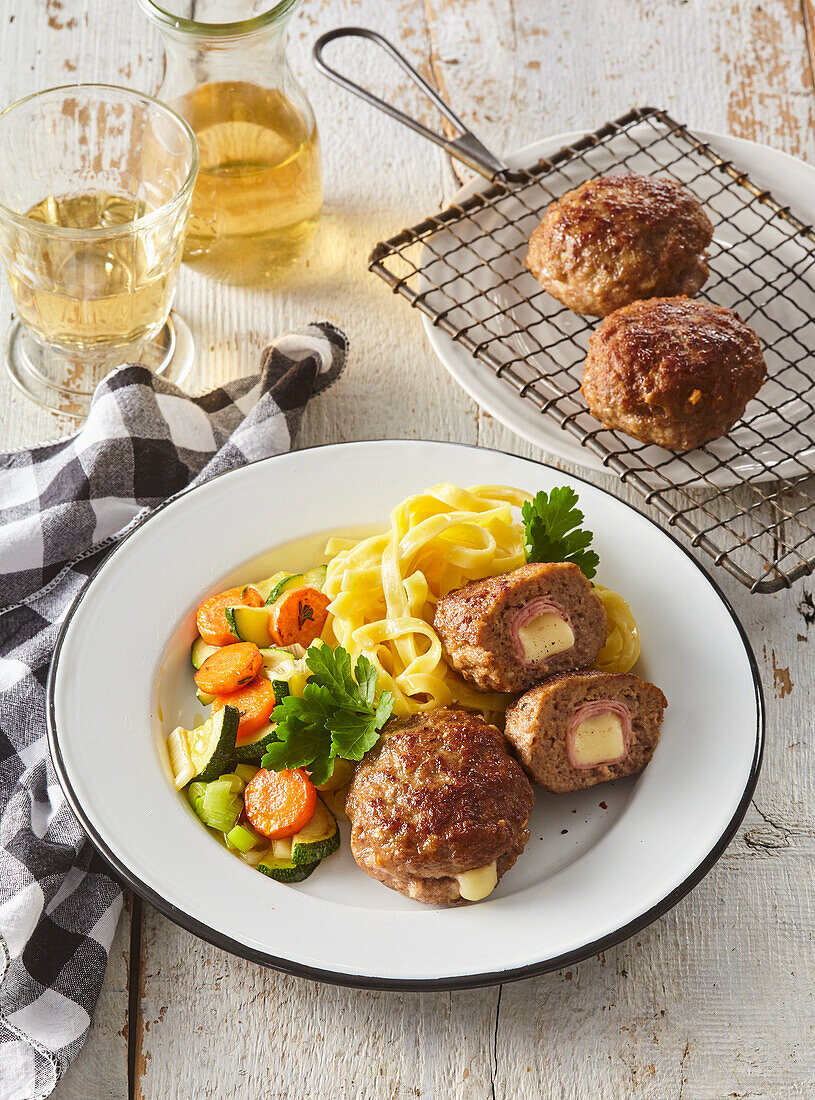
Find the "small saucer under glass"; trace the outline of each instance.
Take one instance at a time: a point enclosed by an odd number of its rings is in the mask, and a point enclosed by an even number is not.
[[[100,379],[96,367],[83,362],[82,356],[77,355],[66,377],[64,356],[60,355],[57,370],[49,369],[49,350],[35,341],[16,317],[10,326],[4,350],[5,365],[12,382],[25,396],[52,412],[79,419],[87,416],[94,390]],[[188,376],[193,360],[194,343],[189,325],[173,310],[158,335],[143,346],[136,357],[124,356],[122,362],[137,361],[165,380],[180,385]],[[65,378],[65,384],[54,381],[58,377]]]

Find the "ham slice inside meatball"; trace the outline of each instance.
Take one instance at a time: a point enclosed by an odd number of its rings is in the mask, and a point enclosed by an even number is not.
[[[516,613],[510,624],[510,632],[519,660],[526,664],[532,664],[572,648],[575,641],[574,633],[565,611],[559,604],[547,597],[539,597],[529,602]]]
[[[566,753],[572,768],[584,769],[621,763],[628,754],[631,742],[632,724],[630,711],[625,704],[609,699],[598,699],[584,704],[576,709],[569,724],[565,741]]]

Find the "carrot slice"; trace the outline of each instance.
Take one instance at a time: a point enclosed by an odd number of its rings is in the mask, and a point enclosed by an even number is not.
[[[271,611],[269,625],[270,633],[275,644],[281,646],[288,646],[296,643],[307,647],[322,634],[327,618],[330,599],[317,589],[310,587],[288,590],[274,603]]]
[[[224,612],[225,607],[240,606],[260,607],[264,602],[257,591],[249,586],[240,586],[215,595],[203,603],[197,611],[197,623],[199,631],[204,641],[213,646],[224,646],[238,640],[232,633]]]
[[[221,647],[204,661],[194,678],[199,689],[206,694],[218,694],[231,693],[251,683],[258,675],[262,667],[262,658],[258,647],[252,642],[240,642]]]
[[[246,816],[254,829],[272,840],[292,836],[305,826],[313,816],[316,808],[316,790],[303,768],[295,770],[285,770],[278,772],[261,769],[247,785],[244,792],[244,808]]]
[[[216,713],[226,705],[235,707],[240,714],[236,743],[240,744],[268,723],[275,705],[274,689],[268,679],[258,677],[245,687],[227,694],[217,694],[212,705],[212,713]]]

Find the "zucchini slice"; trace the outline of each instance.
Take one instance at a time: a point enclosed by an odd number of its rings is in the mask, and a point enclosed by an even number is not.
[[[289,575],[283,571],[279,571],[268,578],[258,583],[250,586],[255,589],[263,600],[267,602],[270,593],[280,582]]]
[[[239,712],[235,707],[227,706],[213,715],[201,726],[191,731],[185,731],[191,761],[195,771],[195,779],[202,782],[210,782],[229,770],[229,763],[234,752],[239,721]]]
[[[196,692],[196,696],[199,702],[204,706],[209,706],[214,702],[215,696],[204,692],[197,688]]]
[[[287,669],[294,665],[299,658],[290,650],[286,648],[269,646],[271,647],[260,647],[260,651],[264,669],[268,671],[271,678],[284,678],[275,676],[278,668]]]
[[[199,636],[193,643],[191,650],[191,662],[194,668],[198,670],[207,658],[217,651],[218,647],[212,646],[207,643]]]
[[[304,587],[306,583],[305,578],[303,574],[288,574],[283,576],[281,580],[272,589],[266,599],[266,606],[273,604],[285,592],[289,590]]]
[[[283,701],[286,697],[288,697],[291,693],[288,681],[275,679],[271,681],[274,692],[275,700],[276,705]]]
[[[251,739],[234,746],[229,758],[239,764],[255,764],[259,766],[263,756],[266,752],[269,745],[277,739],[274,725],[268,724],[252,735]]]
[[[318,796],[314,815],[304,828],[292,837],[291,863],[296,867],[306,866],[318,862],[334,853],[339,847],[340,839],[336,820]]]
[[[272,681],[285,681],[288,685],[290,694],[302,697],[305,685],[311,675],[310,671],[303,658],[296,658],[291,651],[280,648],[261,649],[261,654],[264,666],[268,676]],[[297,647],[304,655],[307,651]]]
[[[301,866],[294,865],[291,860],[284,857],[279,858],[274,855],[274,850],[257,864],[257,869],[269,877],[280,883],[291,884],[302,882],[309,877],[317,866],[317,862]]]
[[[325,585],[327,573],[327,565],[322,565],[311,570],[308,570],[304,575],[304,580],[307,585],[321,591],[323,591]]]
[[[255,607],[237,606],[230,608],[226,608],[224,613],[232,633],[241,641],[252,642],[262,649],[271,645],[272,640],[269,628],[269,610],[265,607]]]

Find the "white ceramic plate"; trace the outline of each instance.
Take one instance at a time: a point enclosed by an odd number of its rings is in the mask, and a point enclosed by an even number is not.
[[[761,391],[762,404],[783,411],[783,420],[754,402],[745,415],[764,436],[779,436],[780,446],[759,443],[756,433],[742,424],[730,434],[744,449],[740,452],[725,439],[709,444],[705,450],[730,462],[730,468],[718,469],[704,452],[692,452],[668,465],[672,454],[652,446],[642,457],[662,466],[662,475],[685,485],[693,484],[693,469],[720,487],[777,475],[796,476],[815,470],[815,425],[807,407],[774,381],[772,374],[786,366],[778,357],[779,331],[773,318],[795,330],[805,345],[813,343],[815,326],[800,325],[815,314],[815,293],[804,250],[792,241],[781,246],[790,265],[798,265],[803,277],[795,286],[796,306],[779,296],[765,301],[767,291],[758,289],[755,301],[762,309],[744,317],[757,331],[765,348],[770,378]],[[512,386],[498,378],[489,365],[473,356],[422,313],[422,320],[431,346],[449,372],[473,399],[502,423],[549,454],[597,471],[604,470],[601,460],[553,418],[540,413],[531,401],[522,399]],[[723,157],[730,160],[806,222],[815,224],[815,167],[769,147],[722,134],[693,131]],[[719,266],[733,277],[733,283],[718,284],[709,296],[720,305],[732,306],[741,293],[753,293],[755,280],[747,265],[756,262],[756,247],[731,241],[732,230],[717,228],[713,246],[720,254]],[[503,158],[510,167],[523,167],[549,156],[583,136],[581,131],[552,137],[526,146]],[[466,252],[455,253],[444,271],[435,260],[434,279],[446,282],[453,278],[457,255],[469,258]],[[485,180],[477,178],[458,191],[450,205],[463,201],[485,187]],[[643,156],[641,166],[634,157],[627,166],[633,171],[654,172],[654,163]],[[570,182],[562,181],[563,192],[589,176],[577,166]],[[515,323],[536,324],[537,314],[514,311]],[[520,353],[534,351],[538,345],[512,337]],[[778,269],[771,257],[761,261],[771,282]],[[487,291],[492,270],[486,266],[479,271],[481,288]],[[785,376],[800,385],[808,385],[802,374],[788,368]],[[533,277],[528,273],[526,294],[540,293]],[[494,291],[495,305],[506,307],[500,286]],[[433,257],[425,250],[420,266],[433,265]],[[723,198],[716,198],[713,210],[721,214]],[[466,224],[456,230],[463,239],[469,232]],[[587,415],[584,430],[598,427]],[[470,297],[472,284],[462,284],[462,292]],[[517,263],[522,264],[524,248],[518,248]],[[695,182],[696,192],[702,193],[701,182]],[[528,218],[530,231],[537,220]],[[785,454],[795,455],[794,462],[785,458]],[[546,344],[545,332],[538,339]]]
[[[716,862],[743,816],[757,778],[763,740],[762,704],[754,657],[732,610],[699,565],[674,541],[636,511],[595,487],[539,464],[496,452],[451,444],[409,441],[354,443],[302,451],[259,462],[215,479],[158,510],[108,557],[75,604],[58,644],[49,684],[51,752],[65,793],[90,836],[125,881],[173,920],[223,948],[283,970],[344,984],[377,987],[454,988],[518,978],[578,961],[630,935],[672,907]],[[163,739],[171,726],[194,710],[188,656],[195,629],[193,612],[203,595],[260,574],[274,547],[302,536],[385,521],[391,508],[406,496],[445,479],[459,484],[504,483],[534,491],[566,483],[576,486],[601,558],[600,581],[626,595],[639,621],[645,650],[637,671],[661,685],[669,701],[660,747],[643,776],[572,796],[537,795],[528,848],[488,902],[459,908],[430,908],[410,901],[368,878],[353,864],[345,829],[341,851],[300,887],[278,885],[240,862],[205,831],[172,785]]]

